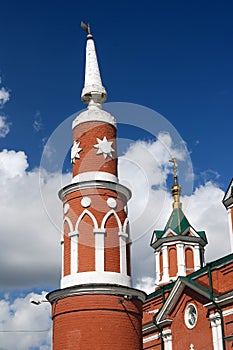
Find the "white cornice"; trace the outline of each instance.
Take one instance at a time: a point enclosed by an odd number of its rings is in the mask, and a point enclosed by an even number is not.
[[[117,125],[115,117],[106,111],[100,108],[94,106],[90,106],[90,107],[82,112],[76,116],[72,124],[72,127],[73,129],[79,125],[83,123],[90,122],[101,122],[110,124],[116,128]]]
[[[127,201],[131,198],[131,191],[126,187],[120,184],[111,182],[104,181],[100,181],[96,180],[97,181],[85,181],[68,185],[63,188],[59,191],[59,198],[64,201],[65,196],[76,191],[87,189],[97,188],[100,189],[107,189],[115,191],[122,194],[126,197]]]
[[[132,288],[119,285],[99,284],[82,284],[84,285],[77,286],[61,289],[56,290],[49,293],[46,296],[50,303],[52,303],[64,298],[71,296],[90,295],[96,295],[100,294],[121,296],[127,300],[138,299],[145,303],[146,293],[137,289]]]

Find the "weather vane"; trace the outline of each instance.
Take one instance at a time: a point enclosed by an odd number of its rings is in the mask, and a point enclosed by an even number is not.
[[[88,33],[86,34],[91,34],[90,31],[90,24],[88,24],[90,23],[86,24],[82,21],[81,20],[81,25],[82,29],[83,29]]]

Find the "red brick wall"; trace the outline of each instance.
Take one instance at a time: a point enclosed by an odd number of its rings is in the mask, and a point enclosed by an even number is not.
[[[64,298],[53,304],[52,312],[53,314],[53,349],[56,350],[117,350],[142,350],[141,324],[141,309],[142,305],[139,300],[127,300],[123,299],[123,303],[118,302],[121,297],[113,295],[84,295],[82,296],[75,296]]]
[[[73,177],[80,173],[92,171],[103,171],[108,172],[115,175],[117,174],[117,163],[116,140],[116,128],[108,123],[98,122],[92,122],[88,123],[84,123],[79,125],[73,130],[74,140],[80,142],[80,146],[83,150],[79,153],[80,157],[73,165]],[[113,159],[109,158],[105,159],[103,154],[96,155],[97,149],[92,147],[98,143],[96,139],[97,137],[102,140],[105,136],[108,141],[113,141],[112,147],[115,151],[113,153]]]

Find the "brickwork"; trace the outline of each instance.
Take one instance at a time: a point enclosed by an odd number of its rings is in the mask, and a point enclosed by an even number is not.
[[[79,349],[84,350],[117,350],[121,349],[128,350],[138,350],[142,349],[141,324],[141,312],[142,304],[138,299],[134,300],[125,300],[123,296],[109,295],[84,295],[80,296],[67,297],[53,304],[53,314],[54,336],[53,349],[58,350],[74,350]]]
[[[81,173],[92,171],[102,171],[110,173],[116,176],[117,172],[117,162],[116,139],[116,128],[108,123],[98,122],[82,123],[76,127],[73,132],[74,136],[74,141],[79,142],[82,149],[80,153],[80,159],[76,161],[73,165],[73,177]],[[97,144],[97,138],[103,140],[104,136],[109,141],[113,142],[112,147],[114,150],[112,158],[108,157],[107,156],[106,160],[102,154],[96,155],[97,151],[93,146]]]

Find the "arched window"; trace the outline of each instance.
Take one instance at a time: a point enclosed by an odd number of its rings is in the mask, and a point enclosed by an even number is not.
[[[194,270],[194,259],[193,252],[192,248],[186,248],[185,251],[185,259],[186,273],[189,274],[193,272]]]
[[[177,261],[177,251],[175,247],[170,247],[168,252],[169,260],[169,276],[172,277],[176,277],[177,275],[178,270]]]

